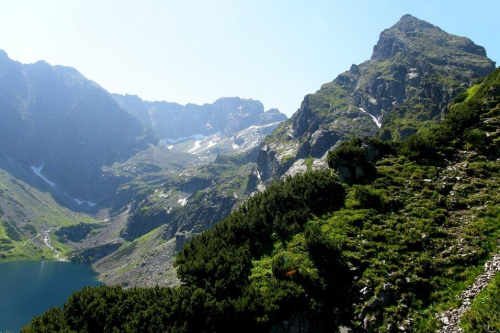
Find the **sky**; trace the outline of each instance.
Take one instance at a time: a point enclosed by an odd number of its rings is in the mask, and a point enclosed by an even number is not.
[[[381,32],[395,24],[403,15],[410,14],[438,26],[449,33],[470,38],[477,44],[485,47],[489,57],[500,65],[500,49],[498,15],[500,8],[500,0],[305,0],[301,1],[291,0],[136,0],[0,0],[0,48],[7,52],[11,59],[24,63],[33,63],[42,59],[51,64],[74,67],[85,76],[112,93],[137,95],[145,100],[164,100],[182,104],[193,103],[197,104],[212,103],[220,97],[237,96],[261,101],[266,109],[277,108],[289,116],[298,109],[304,96],[318,90],[323,83],[330,82],[339,74],[369,58]]]

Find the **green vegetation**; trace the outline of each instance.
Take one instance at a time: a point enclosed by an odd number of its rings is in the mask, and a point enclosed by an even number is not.
[[[402,142],[385,143],[375,139],[353,139],[342,144],[327,160],[334,169],[353,168],[357,177],[343,184],[332,171],[314,171],[270,185],[265,191],[254,196],[214,227],[194,237],[178,254],[176,267],[183,284],[174,288],[131,289],[126,290],[116,287],[87,288],[73,294],[62,308],[54,308],[34,319],[24,332],[39,332],[48,327],[55,330],[88,332],[93,331],[239,332],[300,330],[320,332],[334,331],[342,324],[361,330],[377,332],[396,331],[401,327],[420,332],[434,332],[440,327],[435,313],[458,305],[456,297],[480,274],[482,265],[498,248],[500,206],[500,144],[497,131],[500,120],[500,68],[450,106],[443,124],[430,127],[411,136]],[[471,330],[483,330],[490,317],[495,319],[499,277],[495,282],[475,303],[464,322],[464,327]],[[125,256],[131,245],[126,245],[121,250]],[[482,311],[489,305],[492,311]]]
[[[69,227],[78,223],[98,225],[98,221],[83,213],[76,213],[59,205],[49,193],[40,191],[24,182],[14,178],[7,172],[0,169],[0,254],[0,261],[23,260],[36,260],[55,259],[55,253],[44,243],[42,232],[49,231],[51,241],[53,246],[61,252],[60,257],[66,257],[72,249],[69,245],[61,243],[54,233],[58,227]]]
[[[129,308],[122,308],[134,303],[138,293],[152,293],[141,289],[124,290],[114,287],[88,288],[74,294],[64,307],[64,311],[54,309],[32,322],[32,326],[24,331],[37,330],[38,325],[54,325],[79,331],[90,331],[98,325],[103,331],[124,330],[138,322],[149,331],[253,331],[257,329],[270,329],[288,319],[304,321],[308,325],[320,328],[333,327],[341,321],[339,309],[346,307],[351,281],[349,270],[340,253],[342,240],[333,235],[327,237],[319,235],[316,226],[307,224],[325,212],[338,210],[344,203],[345,192],[335,176],[329,171],[307,173],[270,186],[266,191],[251,198],[235,212],[212,229],[202,233],[184,246],[177,259],[178,274],[184,284],[173,289],[161,288],[154,289],[163,297],[143,297],[144,308],[158,308],[154,315],[147,316],[140,311],[141,305]],[[109,302],[117,303],[115,307],[105,305]],[[196,316],[196,320],[189,318],[190,314]],[[179,318],[178,322],[170,319],[175,317]],[[195,303],[189,305],[189,298]],[[178,310],[175,304],[182,305]]]

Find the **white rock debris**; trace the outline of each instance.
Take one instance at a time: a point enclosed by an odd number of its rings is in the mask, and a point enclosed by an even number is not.
[[[472,302],[482,289],[484,289],[489,283],[491,279],[500,269],[500,254],[495,254],[493,258],[484,265],[485,271],[480,275],[477,278],[473,285],[466,290],[457,298],[462,301],[462,305],[457,309],[453,309],[437,314],[438,319],[442,322],[442,328],[437,333],[455,333],[464,332],[460,326],[460,321],[465,312],[469,309]]]

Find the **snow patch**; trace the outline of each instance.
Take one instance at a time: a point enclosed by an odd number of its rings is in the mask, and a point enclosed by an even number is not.
[[[171,148],[172,150],[174,146],[173,145],[169,145],[168,147],[167,145],[167,149],[171,150]]]
[[[41,166],[37,168],[33,166],[31,166],[31,170],[39,177],[43,180],[53,188],[55,188],[57,187],[55,183],[51,181],[42,175],[41,172],[44,166],[44,163],[42,162]]]
[[[197,140],[202,140],[207,137],[206,136],[202,134],[197,134],[189,136],[173,139],[168,138],[160,140],[160,142],[167,146],[167,143],[172,144],[179,143],[177,142],[192,140],[192,139]]]
[[[181,204],[181,206],[185,206],[187,203],[187,198],[182,198],[178,200],[178,204],[179,203]]]
[[[251,130],[252,129],[258,129],[265,128],[273,126],[275,126],[281,123],[282,122],[273,122],[275,123],[271,123],[263,125],[257,126],[259,125],[253,125],[248,127],[247,129]]]
[[[201,143],[201,141],[195,141],[194,146],[193,148],[188,151],[188,153],[192,153],[193,152],[200,147]]]
[[[239,147],[240,146],[234,143],[232,145],[233,150],[234,149],[238,149]]]
[[[362,108],[358,108],[364,113],[365,113],[370,116],[377,126],[379,129],[381,126],[381,124],[377,118],[366,111]]]
[[[209,148],[215,145],[216,145],[217,142],[215,141],[210,140],[206,148],[204,148],[204,150]]]
[[[197,152],[198,153],[199,153],[208,149],[217,144],[218,140],[210,140],[206,147],[205,147]]]
[[[97,204],[89,201],[85,201],[77,199],[72,199],[79,205],[81,205],[85,203],[86,204],[90,206],[91,207],[93,207]]]

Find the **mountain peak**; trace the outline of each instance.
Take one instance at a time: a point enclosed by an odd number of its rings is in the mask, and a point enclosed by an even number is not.
[[[340,141],[353,136],[374,136],[381,132],[384,139],[402,139],[418,131],[422,121],[439,122],[449,102],[475,79],[486,75],[495,69],[494,62],[487,58],[484,48],[473,43],[470,39],[449,34],[438,27],[410,15],[404,15],[396,24],[382,32],[370,59],[358,65],[352,65],[349,71],[342,73],[333,81],[325,84],[315,93],[306,96],[297,112],[264,141],[259,152],[258,163],[259,174],[264,182],[310,169],[306,162],[309,157],[318,159],[318,168],[325,161],[328,150],[335,148]]]
[[[432,28],[442,30],[437,27],[423,20],[421,20],[409,14],[405,14],[407,15],[402,16],[400,20],[391,28],[389,29],[397,29],[401,31],[414,31],[418,29],[427,28]]]
[[[457,56],[460,52],[463,62],[467,58],[462,56],[466,54],[483,57],[487,56],[484,48],[473,43],[470,39],[449,34],[438,27],[412,16],[408,14],[402,17],[395,25],[381,33],[379,40],[375,46],[373,51],[372,60],[394,60],[393,57],[400,55],[431,55],[440,61],[446,61]],[[439,54],[435,52],[439,48]]]

